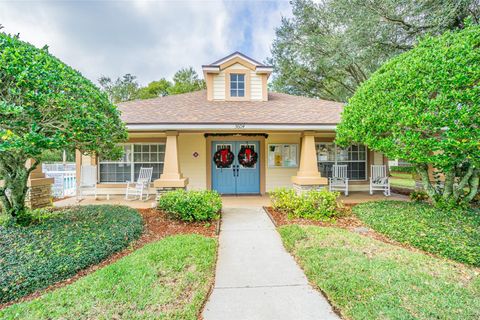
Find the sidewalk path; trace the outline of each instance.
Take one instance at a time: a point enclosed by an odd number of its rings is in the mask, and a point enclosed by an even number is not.
[[[204,320],[252,320],[256,319],[267,320],[339,319],[325,298],[310,286],[303,272],[284,248],[280,238],[272,223],[262,208],[246,207],[242,208],[228,208],[224,209],[220,239],[219,255],[216,270],[215,286],[203,312]]]

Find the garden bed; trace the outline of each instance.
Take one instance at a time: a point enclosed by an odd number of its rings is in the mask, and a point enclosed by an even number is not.
[[[475,320],[480,318],[480,270],[448,260],[441,259],[365,237],[339,228],[291,225],[284,225],[278,229],[287,250],[294,255],[311,282],[324,293],[335,308],[347,319],[444,319]]]
[[[426,203],[390,201],[380,201],[356,205],[352,210],[366,225],[396,241],[409,245],[434,254],[476,266],[480,266],[480,209],[450,210],[443,210],[437,209]]]
[[[48,319],[176,319],[194,320],[198,318],[214,278],[217,242],[214,238],[191,234],[170,236],[146,245],[125,257],[80,279],[71,285],[49,292],[34,300],[15,304],[0,311],[0,319],[33,319],[37,320]]]
[[[129,246],[108,256],[98,263],[82,269],[63,280],[58,281],[42,288],[38,288],[37,291],[27,295],[18,300],[0,304],[0,309],[17,302],[29,300],[37,298],[46,292],[60,288],[72,283],[85,276],[115,262],[121,258],[126,256],[138,249],[151,242],[159,240],[167,236],[181,234],[193,234],[202,235],[208,237],[214,237],[216,234],[216,223],[194,222],[184,222],[170,218],[164,212],[154,209],[134,209],[123,207],[119,208],[126,208],[138,215],[138,211],[143,218],[144,229],[142,234],[135,241],[131,242]],[[85,206],[77,208],[86,208],[91,206]]]
[[[59,281],[67,279],[88,267],[99,263],[113,254],[127,247],[130,243],[141,235],[143,228],[143,220],[136,210],[127,207],[117,206],[85,206],[55,211],[47,214],[37,222],[27,226],[22,226],[5,224],[0,226],[0,275],[0,302],[5,303],[20,298],[37,290],[43,289]]]

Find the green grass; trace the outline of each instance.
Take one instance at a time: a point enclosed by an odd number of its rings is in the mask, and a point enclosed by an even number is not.
[[[0,312],[1,319],[115,319],[196,319],[213,280],[216,255],[216,240],[197,235],[180,235],[165,238],[157,242],[149,244],[112,264],[89,275],[66,287],[47,293],[38,299],[13,305]]]
[[[100,262],[114,253],[128,246],[131,241],[139,237],[143,229],[143,221],[137,210],[131,208],[119,206],[84,206],[55,212],[46,215],[37,223],[27,226],[23,226],[8,224],[0,225],[0,303],[19,298],[36,290],[44,288],[56,282],[67,278],[75,274],[80,270]]]
[[[310,281],[324,291],[333,305],[340,309],[343,316],[348,319],[415,319],[476,320],[480,318],[480,281],[479,270],[391,245],[341,229],[310,226],[289,225],[281,227],[279,231],[286,247],[298,259]]]
[[[415,181],[412,177],[412,174],[410,173],[390,172],[391,177],[390,180],[391,186],[412,189],[416,188],[415,187]]]
[[[381,201],[361,204],[353,207],[353,212],[366,224],[375,230],[395,240],[441,256],[476,266],[480,266],[480,210],[476,209],[451,211],[436,209],[426,203],[420,203],[393,201]]]

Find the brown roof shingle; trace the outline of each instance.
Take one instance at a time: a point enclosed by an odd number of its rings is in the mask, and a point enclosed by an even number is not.
[[[206,124],[227,124],[231,123],[262,124],[335,124],[340,123],[340,118],[344,103],[296,96],[279,93],[269,93],[268,101],[207,101],[206,90],[188,93],[144,100],[131,101],[118,104],[122,120],[128,124],[195,124],[199,123]]]

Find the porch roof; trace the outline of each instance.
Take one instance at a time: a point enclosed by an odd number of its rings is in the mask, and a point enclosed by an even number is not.
[[[151,99],[130,101],[118,104],[122,119],[127,125],[156,124],[182,125],[189,124],[238,124],[303,125],[335,125],[339,123],[343,107],[343,103],[278,93],[269,93],[268,101],[208,101],[206,90]]]

